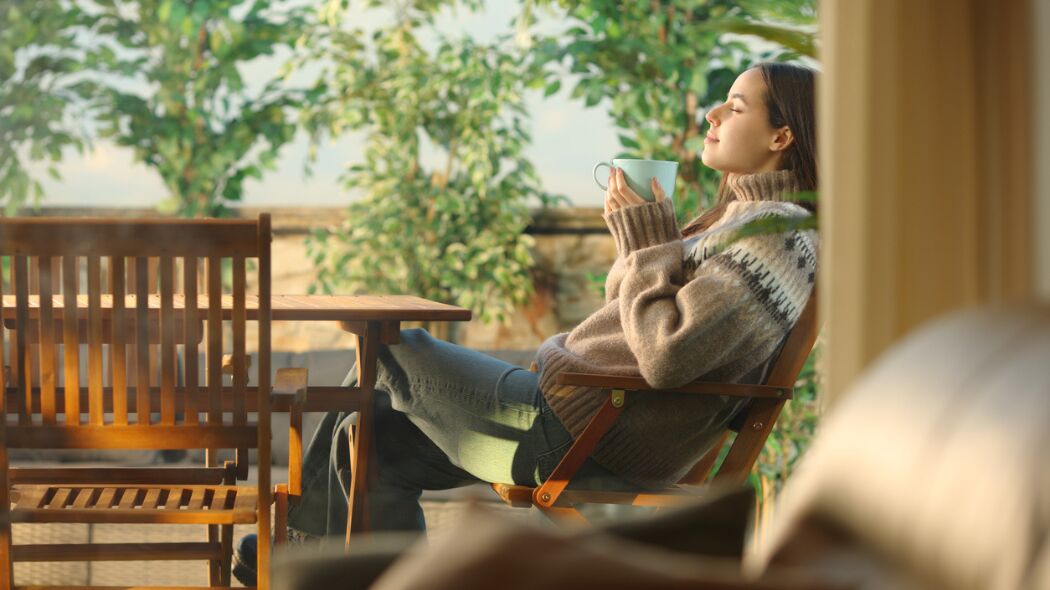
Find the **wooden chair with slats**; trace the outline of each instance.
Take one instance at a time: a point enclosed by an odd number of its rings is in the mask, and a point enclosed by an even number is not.
[[[0,220],[0,255],[4,269],[1,313],[6,329],[0,419],[0,589],[13,587],[14,561],[206,560],[210,586],[229,586],[233,524],[256,523],[262,540],[270,534],[270,226],[268,214],[256,220],[147,220],[38,218]],[[207,542],[13,545],[11,523],[50,523],[207,524]],[[8,449],[207,449],[206,466],[16,468],[8,464]],[[247,343],[249,315],[257,327],[257,387],[249,388]],[[269,545],[259,544],[259,588],[269,587]],[[248,476],[248,449],[258,450],[257,483],[237,485]],[[254,269],[259,303],[249,311],[247,303],[248,268]],[[292,376],[278,372],[278,382],[305,382],[305,373]],[[231,449],[236,459],[218,466],[218,452]],[[231,386],[222,383],[224,354],[233,377]],[[151,348],[158,359],[159,371],[150,371]],[[224,295],[224,273],[233,291]]]
[[[578,437],[549,477],[539,486],[533,487],[498,483],[491,485],[503,501],[514,507],[536,507],[553,520],[586,522],[577,505],[590,503],[664,507],[680,504],[694,498],[709,485],[739,485],[746,481],[785,403],[793,397],[793,388],[815,342],[818,330],[816,286],[814,286],[806,306],[785,340],[768,371],[765,382],[757,385],[707,382],[696,382],[674,389],[653,390],[642,378],[580,373],[563,373],[555,380],[560,385],[593,387],[610,390],[609,396]],[[751,399],[733,423],[740,426],[720,467],[712,474],[722,447],[733,433],[728,428],[713,446],[675,486],[661,491],[616,492],[572,489],[567,486],[633,396],[661,395],[666,393],[744,397]]]

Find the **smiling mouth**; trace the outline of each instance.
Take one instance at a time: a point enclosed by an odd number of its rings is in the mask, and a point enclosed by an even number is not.
[[[719,138],[715,137],[708,135],[709,136],[705,136],[705,138],[704,142],[707,143],[715,143],[719,142]]]

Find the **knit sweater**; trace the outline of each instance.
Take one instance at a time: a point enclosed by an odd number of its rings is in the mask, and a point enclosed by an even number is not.
[[[772,216],[797,217],[811,215],[804,208],[784,200],[798,185],[788,170],[729,177],[729,186],[735,197],[719,220],[703,232],[683,239],[676,225],[671,200],[624,207],[604,215],[619,252],[606,281],[605,304],[570,332],[558,334],[543,342],[537,353],[540,389],[554,413],[572,435],[578,436],[609,394],[607,389],[556,385],[556,376],[564,371],[642,376],[653,388],[674,388],[697,380],[745,383],[761,383],[772,356],[800,315],[814,283],[817,262],[818,236],[811,230],[755,235],[733,240],[738,229],[756,219]],[[623,413],[598,445],[593,459],[615,473],[644,487],[658,487],[677,482],[711,446],[746,400],[738,398],[663,393],[629,396]]]

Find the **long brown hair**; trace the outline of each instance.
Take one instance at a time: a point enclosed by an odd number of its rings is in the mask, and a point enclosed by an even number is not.
[[[765,99],[770,125],[776,129],[786,126],[793,132],[794,140],[785,152],[781,160],[781,169],[792,170],[801,191],[816,191],[818,180],[816,162],[815,96],[815,72],[810,68],[789,64],[765,62],[750,67],[760,71],[767,89]],[[719,186],[717,203],[685,226],[681,233],[686,236],[704,231],[719,219],[736,196],[727,185],[728,173],[723,173]],[[791,201],[816,214],[816,201]]]

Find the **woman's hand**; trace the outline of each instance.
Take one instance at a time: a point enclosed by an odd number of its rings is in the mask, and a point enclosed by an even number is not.
[[[621,168],[611,168],[604,204],[606,214],[624,207],[644,204],[648,202],[641,197],[627,184],[625,174]],[[666,194],[654,176],[651,181],[651,188],[657,202],[665,201]]]

